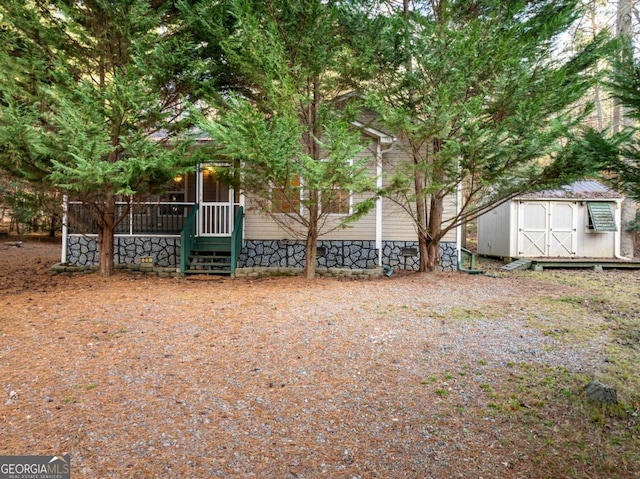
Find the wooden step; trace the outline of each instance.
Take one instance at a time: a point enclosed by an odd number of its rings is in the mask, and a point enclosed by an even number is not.
[[[194,274],[203,275],[230,275],[231,273],[230,269],[208,270],[196,269],[198,270],[188,269],[183,273],[186,275],[196,275]]]
[[[230,274],[231,272],[230,262],[206,261],[207,262],[199,261],[192,261],[188,263],[185,273],[192,274]]]
[[[192,260],[198,259],[207,260],[216,260],[221,259],[225,260],[230,261],[231,258],[230,255],[208,254],[196,254],[190,256],[191,261]]]
[[[197,237],[192,247],[186,266],[185,275],[231,275],[231,238],[227,237]]]
[[[526,259],[519,259],[501,267],[500,269],[508,271],[525,270],[530,269],[532,264],[532,260]]]
[[[224,237],[220,238],[216,237],[198,237],[192,247],[192,251],[208,251],[227,252],[231,252],[231,242],[230,238]]]
[[[208,267],[206,268],[216,267],[220,268],[221,267],[227,267],[231,266],[229,262],[190,262],[189,261],[188,266],[193,268],[200,267]]]
[[[209,256],[205,257],[199,256],[195,256],[189,258],[188,265],[222,265],[229,266],[231,262],[229,257]]]

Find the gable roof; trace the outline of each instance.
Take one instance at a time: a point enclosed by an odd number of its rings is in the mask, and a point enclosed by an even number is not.
[[[390,145],[397,141],[395,137],[375,128],[368,126],[363,123],[359,121],[353,121],[351,124],[356,128],[360,129],[364,133],[379,140],[382,145]]]

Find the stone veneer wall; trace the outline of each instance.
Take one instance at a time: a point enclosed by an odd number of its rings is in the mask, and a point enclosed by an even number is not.
[[[124,237],[116,236],[114,240],[114,263],[119,264],[135,264],[140,263],[140,258],[150,256],[154,258],[154,265],[160,267],[167,267],[179,265],[180,253],[180,238],[166,237]],[[99,261],[97,237],[88,236],[74,236],[68,236],[67,251],[67,262],[72,265],[83,266],[97,265]]]
[[[305,255],[305,242],[291,240],[245,240],[238,266],[247,268],[260,267],[275,267],[304,268]],[[318,241],[318,248],[325,248],[325,254],[318,257],[318,266],[329,268],[347,268],[362,269],[373,268],[377,266],[378,251],[375,247],[375,241]],[[383,263],[396,269],[418,270],[418,256],[404,257],[401,252],[405,248],[417,248],[417,242],[385,241],[383,245]],[[457,269],[457,253],[455,243],[441,243],[440,247],[441,255],[441,269],[451,271]]]
[[[303,268],[305,259],[305,242],[290,240],[245,240],[239,259],[238,268],[268,267],[273,268]],[[150,256],[154,258],[154,265],[158,267],[178,266],[180,255],[180,238],[164,237],[115,237],[115,264],[140,264],[140,258]],[[326,241],[318,241],[318,247],[325,248],[325,254],[318,257],[318,268],[340,268],[367,269],[377,267],[378,252],[375,246],[375,241]],[[67,247],[67,262],[72,265],[81,266],[89,266],[98,264],[98,251],[97,238],[89,236],[69,236]],[[418,256],[404,257],[401,252],[405,248],[417,248],[417,242],[385,241],[383,245],[383,263],[395,269],[418,270]],[[455,243],[441,243],[441,269],[446,270],[457,270],[457,254]]]

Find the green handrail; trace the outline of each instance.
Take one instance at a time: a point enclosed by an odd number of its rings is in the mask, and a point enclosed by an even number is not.
[[[476,261],[477,257],[475,253],[465,248],[461,248],[461,258],[458,264],[458,269],[459,271],[471,274],[480,274],[485,273],[481,270],[476,270]],[[469,268],[465,268],[463,265],[465,261],[465,258],[469,258],[469,262],[470,264]]]
[[[180,270],[181,275],[185,274],[187,267],[187,262],[191,253],[194,243],[195,245],[196,231],[196,214],[198,210],[198,203],[195,204],[192,210],[191,210],[183,228],[181,232],[181,247]]]
[[[243,239],[243,221],[244,215],[243,210],[243,206],[239,206],[235,219],[234,224],[234,229],[232,233],[231,244],[231,276],[235,278],[235,273],[237,266],[238,261],[242,247]]]

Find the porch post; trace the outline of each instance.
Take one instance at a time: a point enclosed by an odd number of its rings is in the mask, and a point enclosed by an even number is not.
[[[244,210],[245,204],[245,197],[244,192],[242,189],[239,196],[239,206],[243,207],[243,211]],[[243,240],[246,236],[246,232],[245,234],[246,226],[246,221],[242,221],[243,229],[242,234]]]
[[[68,230],[68,195],[64,194],[63,197],[63,203],[62,234],[61,262],[62,263],[66,263],[67,259],[67,252]]]
[[[201,203],[202,199],[202,187],[201,182],[202,164],[198,164],[195,168],[195,195],[194,195],[196,203]]]
[[[132,194],[129,198],[129,233],[132,237],[133,233],[134,223],[133,206],[132,208],[133,202],[133,196]]]
[[[382,198],[378,195],[376,199],[376,247],[378,251],[378,266],[382,266],[382,259],[383,255],[382,246]],[[378,190],[382,190],[382,158],[381,141],[379,138],[377,144],[376,167],[376,185]]]
[[[231,186],[229,189],[229,211],[230,211],[229,215],[230,233],[233,233],[235,226],[235,192],[234,190]]]
[[[201,214],[201,205],[203,201],[203,183],[204,165],[199,163],[196,167],[196,177],[195,179],[196,195],[195,194],[196,203],[195,207],[197,208],[195,219],[196,220],[195,235],[199,237],[202,226],[201,225],[202,221]]]
[[[463,227],[463,223],[466,228],[466,222],[459,224],[456,228],[456,250],[457,262],[456,269],[461,265],[462,255],[462,247]],[[461,212],[461,208],[463,196],[462,186],[461,182],[457,185],[456,198],[456,218],[458,218]]]

